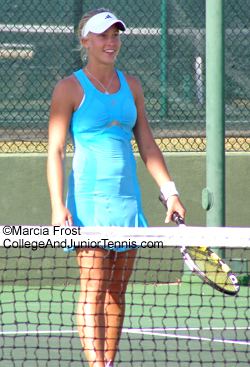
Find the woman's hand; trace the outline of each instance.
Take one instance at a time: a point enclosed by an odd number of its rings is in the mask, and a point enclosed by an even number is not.
[[[168,198],[167,203],[168,208],[166,217],[165,222],[165,223],[169,223],[172,219],[172,216],[174,212],[176,212],[183,218],[185,218],[185,213],[186,211],[179,198],[177,195],[173,195]]]
[[[52,224],[53,226],[57,225],[64,226],[73,226],[73,221],[72,216],[69,210],[64,206],[60,206],[52,210]]]

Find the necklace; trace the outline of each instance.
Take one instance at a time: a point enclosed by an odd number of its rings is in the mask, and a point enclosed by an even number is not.
[[[104,86],[93,74],[89,71],[87,67],[85,67],[85,70],[89,75],[90,76],[103,88],[101,89],[104,89],[106,95],[110,94],[109,91],[109,89],[111,86],[114,78],[115,72],[113,73],[112,77],[109,82],[107,87]]]

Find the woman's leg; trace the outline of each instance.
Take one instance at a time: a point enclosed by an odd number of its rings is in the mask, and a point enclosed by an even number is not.
[[[132,272],[137,250],[130,250],[128,251],[119,253],[119,252],[112,251],[113,260],[112,264],[110,282],[107,290],[105,302],[105,323],[106,327],[105,342],[105,357],[107,362],[114,361],[118,346],[122,329],[125,311],[125,294],[128,282]]]
[[[90,367],[105,367],[105,325],[104,308],[106,293],[109,281],[111,275],[110,270],[110,252],[102,249],[84,249],[77,252],[77,259],[80,270],[80,288],[81,286],[79,301],[77,311],[77,318],[79,334],[84,351]]]

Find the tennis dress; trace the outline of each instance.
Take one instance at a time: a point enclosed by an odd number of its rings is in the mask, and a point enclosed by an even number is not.
[[[74,154],[72,168],[68,181],[67,206],[73,217],[73,223],[77,226],[117,226],[140,227],[148,226],[143,212],[141,202],[141,196],[136,171],[136,164],[131,145],[132,132],[137,116],[137,112],[133,96],[125,77],[121,71],[116,70],[120,83],[120,89],[114,94],[104,94],[96,88],[81,69],[73,73],[84,90],[84,98],[78,109],[73,113],[70,125],[70,130],[74,146]]]

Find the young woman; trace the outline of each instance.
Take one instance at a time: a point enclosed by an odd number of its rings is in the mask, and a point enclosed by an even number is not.
[[[184,217],[185,212],[162,155],[152,136],[145,113],[143,92],[140,82],[135,78],[116,69],[115,62],[121,46],[120,31],[125,31],[125,24],[109,11],[104,8],[89,12],[83,17],[79,26],[79,36],[81,45],[87,55],[86,66],[61,81],[56,85],[52,98],[49,126],[48,179],[52,209],[52,225],[96,226],[124,226],[133,227],[148,226],[141,205],[140,192],[136,174],[135,162],[130,141],[133,133],[141,156],[148,170],[155,180],[168,203],[166,222],[170,221],[173,212],[177,211]],[[121,332],[125,309],[125,292],[133,267],[136,251],[123,249],[119,251],[96,248],[94,249],[77,249],[77,259],[79,264],[81,289],[77,313],[79,335],[90,367],[113,367]],[[69,177],[67,200],[65,205],[63,198],[63,162],[67,131],[70,130],[74,144],[73,168]]]

